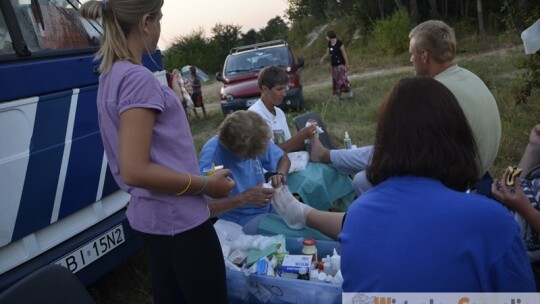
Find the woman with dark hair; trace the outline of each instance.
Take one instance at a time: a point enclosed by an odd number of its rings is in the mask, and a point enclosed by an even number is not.
[[[349,69],[349,62],[344,43],[340,40],[338,40],[335,31],[331,30],[326,33],[326,38],[328,42],[327,47],[327,51],[320,60],[321,65],[325,59],[330,56],[331,69],[332,79],[333,97],[342,98],[342,93],[348,93],[349,98],[353,98],[353,93],[351,89],[351,84],[347,77],[347,72]]]
[[[516,224],[508,211],[494,201],[483,196],[466,192],[476,181],[478,176],[475,140],[462,110],[453,94],[441,83],[427,76],[417,76],[400,80],[383,101],[378,114],[373,160],[367,169],[367,177],[375,187],[361,195],[350,207],[346,216],[306,208],[296,201],[279,197],[278,213],[288,212],[287,223],[298,221],[316,229],[331,229],[339,234],[342,257],[343,291],[348,292],[528,292],[536,291],[527,255]],[[338,218],[344,219],[342,232]]]

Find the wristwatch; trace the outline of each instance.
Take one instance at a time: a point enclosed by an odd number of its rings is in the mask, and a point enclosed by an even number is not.
[[[269,171],[264,174],[265,176],[265,181],[268,182],[269,182],[270,178],[275,175],[279,175],[284,176],[286,175],[280,172]]]

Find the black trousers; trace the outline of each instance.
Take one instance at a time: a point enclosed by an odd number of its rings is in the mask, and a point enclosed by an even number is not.
[[[212,303],[228,303],[227,297],[226,276],[224,261],[218,237],[210,220],[209,220],[199,226],[185,232],[172,236],[148,234],[139,232],[145,241],[149,250],[153,295],[155,304],[199,303],[203,304]]]

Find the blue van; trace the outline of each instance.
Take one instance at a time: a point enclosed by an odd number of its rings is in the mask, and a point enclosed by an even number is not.
[[[0,292],[22,278],[47,264],[60,264],[75,273],[83,283],[90,284],[142,247],[141,241],[135,238],[124,214],[129,195],[119,190],[108,168],[98,125],[96,102],[99,63],[93,60],[102,31],[100,24],[81,19],[76,13],[81,1],[67,0],[0,0],[0,230]],[[166,76],[162,66],[161,55],[159,51],[143,60],[145,65],[166,85]]]

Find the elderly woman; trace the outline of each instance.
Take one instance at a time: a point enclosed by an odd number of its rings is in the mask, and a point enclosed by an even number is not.
[[[209,207],[212,216],[255,229],[262,216],[267,214],[270,210],[269,200],[273,197],[275,189],[262,186],[265,181],[265,172],[276,172],[271,178],[273,186],[278,187],[285,182],[290,165],[290,161],[287,155],[271,141],[271,133],[267,124],[261,116],[254,112],[238,111],[227,116],[219,128],[219,133],[208,141],[201,150],[199,166],[204,173],[213,166],[221,165],[232,172],[231,177],[236,181],[236,185],[228,197],[210,200]]]

